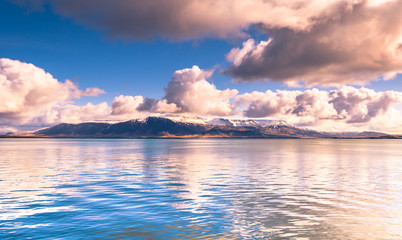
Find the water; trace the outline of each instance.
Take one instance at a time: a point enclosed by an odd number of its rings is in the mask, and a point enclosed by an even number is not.
[[[402,239],[402,140],[248,139],[149,139],[127,140],[105,139],[0,139],[0,239],[299,239]]]

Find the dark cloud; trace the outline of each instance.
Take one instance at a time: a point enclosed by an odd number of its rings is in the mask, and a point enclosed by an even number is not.
[[[291,85],[300,82],[304,82],[306,86],[320,85],[325,86],[339,86],[345,84],[362,84],[380,77],[391,78],[402,71],[402,52],[400,48],[402,41],[402,1],[393,1],[374,6],[368,1],[363,1],[351,7],[346,4],[340,4],[335,12],[327,17],[319,19],[308,31],[299,31],[287,28],[271,28],[267,27],[263,30],[270,34],[270,41],[257,44],[250,40],[244,44],[243,49],[234,49],[227,55],[228,59],[234,63],[226,72],[240,82],[272,80],[287,83]]]
[[[253,26],[257,26],[257,31],[270,36],[270,40],[256,44],[248,42],[247,48],[235,49],[228,55],[228,59],[234,62],[225,73],[235,78],[237,82],[262,81],[269,80],[279,82],[284,82],[290,85],[304,82],[306,86],[320,85],[325,86],[339,86],[345,84],[361,84],[380,78],[392,78],[402,70],[402,0],[379,1],[375,0],[330,0],[326,1],[310,0],[291,0],[287,1],[269,0],[151,0],[84,0],[8,0],[30,8],[38,8],[47,3],[53,11],[63,16],[72,18],[79,23],[103,30],[112,37],[141,39],[164,38],[172,40],[198,39],[207,37],[230,38],[247,36],[244,31]]]
[[[219,37],[226,37],[230,35],[241,35],[241,28],[245,27],[248,23],[239,17],[235,17],[231,23],[228,17],[230,13],[230,8],[226,9],[222,3],[227,1],[216,2],[209,0],[204,1],[192,0],[120,0],[116,1],[104,0],[43,0],[39,1],[33,0],[9,0],[20,5],[38,9],[45,4],[50,5],[53,11],[63,16],[74,18],[77,22],[100,29],[104,30],[111,36],[115,37],[145,39],[150,39],[157,37],[168,38],[172,40],[191,39],[210,36]]]
[[[274,116],[280,111],[280,107],[278,105],[274,105],[269,102],[264,102],[260,100],[257,100],[249,105],[247,109],[247,110],[244,111],[244,115],[247,117],[254,118],[261,118],[269,116]]]
[[[104,30],[112,36],[134,38],[152,38],[156,36],[173,40],[192,39],[207,37],[214,37],[223,38],[245,36],[244,30],[254,24],[273,27],[288,28],[303,30],[309,27],[316,19],[328,14],[329,9],[340,0],[328,0],[326,5],[318,4],[316,0],[295,1],[261,0],[201,0],[119,0],[115,1],[105,0],[8,0],[23,6],[34,8],[39,8],[44,4],[50,5],[54,12],[64,16],[74,18],[77,22]]]
[[[136,109],[137,111],[154,112],[155,112],[157,108],[158,100],[153,98],[144,98],[143,104],[142,102]]]

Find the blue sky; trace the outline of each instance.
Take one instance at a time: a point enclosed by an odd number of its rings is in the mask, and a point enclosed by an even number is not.
[[[120,2],[100,1],[61,1],[6,0],[0,2],[0,58],[11,60],[11,73],[4,71],[5,81],[3,86],[8,95],[15,97],[14,101],[7,102],[0,111],[0,129],[49,126],[63,121],[86,121],[102,118],[123,119],[149,114],[178,113],[212,117],[221,116],[284,118],[298,125],[320,129],[327,129],[331,126],[354,129],[378,129],[378,124],[391,116],[399,116],[402,109],[399,95],[402,91],[402,66],[401,59],[402,34],[398,10],[402,5],[400,0],[351,2],[340,0],[332,0],[323,5],[311,0],[301,1],[297,10],[291,1],[277,5],[263,0],[204,2],[188,1],[182,4],[168,0],[143,2],[124,0]],[[27,63],[33,64],[32,72],[42,69],[53,76],[54,84],[66,91],[65,97],[50,99],[50,93],[45,104],[34,105],[26,101],[28,94],[43,91],[34,87],[25,91],[13,93],[9,85],[16,84],[12,76],[21,72],[20,81],[26,81],[26,86],[39,83],[37,79],[30,79],[29,74],[23,75]],[[81,118],[87,104],[91,104],[105,115]],[[71,107],[75,109],[77,117],[72,120],[63,116],[62,112]],[[154,104],[145,111],[137,111],[146,101],[149,97]],[[391,131],[398,131],[402,128],[400,124],[392,123]],[[105,94],[91,92],[87,88],[103,89]],[[196,107],[196,103],[206,105],[208,109]],[[177,88],[181,84],[189,84],[189,88]],[[64,83],[67,79],[72,81],[74,87]],[[391,80],[381,80],[392,75]],[[384,26],[392,26],[391,32]],[[277,91],[286,90],[286,95]],[[207,74],[213,68],[214,74]],[[182,69],[187,71],[174,74]],[[318,92],[311,92],[314,87]]]
[[[170,79],[174,71],[196,65],[204,69],[218,68],[212,80],[218,88],[236,88],[243,92],[256,90],[279,89],[287,88],[283,84],[267,82],[263,83],[235,84],[230,77],[219,74],[219,70],[228,66],[225,56],[232,48],[241,44],[243,39],[228,40],[224,39],[209,39],[191,40],[176,42],[158,39],[142,40],[131,39],[129,40],[107,36],[105,32],[76,23],[72,18],[62,17],[53,13],[49,8],[37,11],[27,9],[6,1],[0,1],[1,12],[0,19],[0,49],[3,57],[30,63],[44,69],[60,81],[68,79],[78,83],[80,87],[85,88],[95,86],[104,89],[108,93],[91,100],[97,102],[105,100],[111,102],[116,95],[124,94],[135,95],[141,94],[149,97],[160,98],[164,95],[163,88]]]

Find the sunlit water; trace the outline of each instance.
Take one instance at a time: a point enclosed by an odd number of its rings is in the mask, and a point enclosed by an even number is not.
[[[402,140],[367,140],[225,139],[192,139],[188,140],[156,139],[134,140],[100,139],[0,139],[0,239],[230,239],[402,239]]]

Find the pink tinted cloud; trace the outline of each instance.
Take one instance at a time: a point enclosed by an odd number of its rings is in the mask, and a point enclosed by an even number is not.
[[[90,95],[103,92],[102,90],[80,90],[71,81],[59,82],[43,70],[33,65],[10,59],[0,59],[0,66],[0,125],[0,129],[13,129],[21,127],[36,127],[47,126],[63,122],[77,123],[85,121],[104,120],[125,120],[155,114],[172,113],[196,115],[203,117],[222,116],[237,116],[242,114],[246,117],[257,118],[268,117],[287,120],[292,123],[322,130],[341,129],[368,129],[402,131],[402,113],[394,108],[395,104],[402,102],[402,93],[393,91],[377,92],[370,89],[345,86],[335,90],[328,91],[313,89],[302,91],[277,91],[255,92],[241,94],[235,89],[218,90],[214,84],[207,81],[212,75],[212,70],[203,70],[196,66],[176,71],[165,89],[165,96],[161,99],[154,99],[141,96],[116,96],[111,105],[105,102],[98,104],[89,103],[83,106],[78,106],[71,103],[71,99],[86,94]]]
[[[384,116],[390,109],[393,104],[402,102],[402,93],[393,91],[379,92],[365,88],[356,88],[348,86],[329,91],[314,89],[303,91],[281,91],[273,92],[269,90],[265,92],[255,92],[243,94],[237,96],[237,106],[245,105],[244,116],[249,117],[275,117],[283,119],[290,118],[299,123],[312,126],[319,124],[324,120],[329,120],[334,123],[341,122],[348,124],[365,124],[369,125],[374,118]]]
[[[332,13],[315,21],[308,30],[302,31],[295,29],[288,28],[264,27],[264,31],[270,35],[269,40],[258,43],[251,39],[245,42],[241,48],[235,48],[227,54],[227,59],[233,63],[226,71],[226,74],[233,76],[237,82],[268,81],[283,82],[291,86],[301,83],[308,87],[317,85],[324,86],[341,86],[345,84],[356,84],[363,85],[370,81],[380,79],[391,79],[402,72],[402,13],[402,0],[375,2],[371,1],[356,1],[352,4],[339,4]]]
[[[257,43],[248,40],[243,48],[234,48],[228,55],[228,60],[234,63],[224,72],[239,82],[264,81],[283,82],[291,86],[303,84],[307,86],[341,86],[345,84],[354,84],[363,85],[370,81],[381,79],[391,79],[402,72],[402,6],[402,0],[389,0],[385,1],[373,0],[290,0],[286,1],[270,0],[150,0],[121,0],[117,1],[103,0],[53,0],[9,0],[29,8],[37,8],[44,4],[49,4],[54,12],[64,16],[73,18],[80,23],[104,30],[112,37],[142,39],[165,38],[175,41],[210,37],[229,39],[246,37],[250,28],[268,36],[268,40]]]
[[[244,30],[254,24],[278,28],[288,28],[302,30],[308,29],[318,19],[333,14],[333,8],[344,1],[330,0],[324,2],[317,0],[307,0],[303,1],[297,0],[280,1],[276,0],[201,0],[121,0],[117,1],[103,0],[59,0],[55,1],[49,0],[9,0],[18,4],[32,8],[39,8],[44,4],[49,4],[55,12],[61,15],[74,18],[77,22],[105,30],[111,36],[130,38],[152,38],[156,36],[173,40],[194,39],[205,37],[214,37],[223,38],[245,36]]]
[[[1,57],[0,62],[0,122],[4,122],[8,119],[25,122],[42,113],[49,111],[56,106],[64,104],[70,100],[76,98],[83,96],[95,96],[104,92],[104,90],[97,88],[88,88],[85,90],[80,90],[75,84],[68,80],[64,82],[60,82],[50,74],[32,64],[22,62]]]

